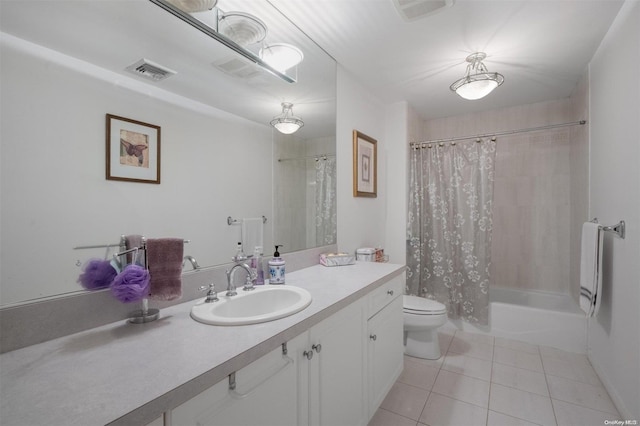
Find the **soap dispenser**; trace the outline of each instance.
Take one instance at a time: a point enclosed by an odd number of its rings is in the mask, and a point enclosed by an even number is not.
[[[277,249],[283,245],[276,245],[274,254],[272,259],[268,261],[270,277],[269,284],[285,284],[285,262],[280,256],[279,250]]]

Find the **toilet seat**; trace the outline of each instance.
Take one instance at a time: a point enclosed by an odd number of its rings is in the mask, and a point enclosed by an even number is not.
[[[415,296],[403,295],[403,311],[405,314],[418,315],[442,315],[446,314],[446,306],[434,300],[424,298]]]

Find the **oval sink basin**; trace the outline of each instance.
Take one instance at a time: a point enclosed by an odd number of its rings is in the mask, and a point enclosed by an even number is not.
[[[237,289],[238,294],[234,296],[224,296],[224,293],[219,294],[219,301],[211,303],[204,303],[204,299],[191,308],[191,317],[199,322],[214,325],[242,325],[253,324],[271,321],[291,315],[304,309],[312,302],[311,294],[306,290],[298,287],[288,286],[266,286],[257,286],[253,291],[243,291],[241,288]]]

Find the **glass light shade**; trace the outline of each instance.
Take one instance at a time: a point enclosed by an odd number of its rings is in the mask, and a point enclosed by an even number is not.
[[[274,117],[274,119],[270,121],[270,124],[280,132],[284,134],[290,134],[294,133],[302,127],[304,126],[304,122],[299,118],[292,114],[292,110],[293,104],[285,102],[281,104],[282,106],[282,113],[278,116]]]
[[[295,122],[294,122],[281,121],[273,125],[279,131],[284,134],[292,134],[299,130],[300,126]]]
[[[276,44],[271,44],[264,47],[259,51],[259,57],[265,62],[280,72],[284,72],[300,63],[304,58],[303,52],[295,46],[283,43],[274,43]]]
[[[481,52],[477,52],[467,57],[466,60],[469,64],[464,77],[457,80],[449,88],[463,98],[469,100],[476,100],[485,97],[504,82],[504,77],[498,73],[489,73],[482,61],[487,55]]]
[[[473,76],[469,76],[470,78],[464,78],[459,87],[453,89],[458,95],[467,100],[475,100],[480,99],[486,96],[501,84],[503,80],[502,76],[496,73],[496,75],[488,74],[482,74]],[[487,77],[485,78],[471,78],[472,77]],[[459,79],[454,85],[460,81]]]

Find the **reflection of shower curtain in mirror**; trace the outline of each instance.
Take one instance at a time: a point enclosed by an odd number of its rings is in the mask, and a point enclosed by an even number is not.
[[[335,244],[337,240],[336,196],[336,158],[319,158],[315,163],[316,176],[315,195],[315,214],[316,244],[320,246],[324,245]]]
[[[412,147],[410,151],[410,177],[407,240],[407,293],[434,299],[447,305],[449,318],[461,318],[470,322],[486,325],[488,321],[489,289],[489,271],[491,259],[492,203],[496,143],[492,141],[425,144]]]

